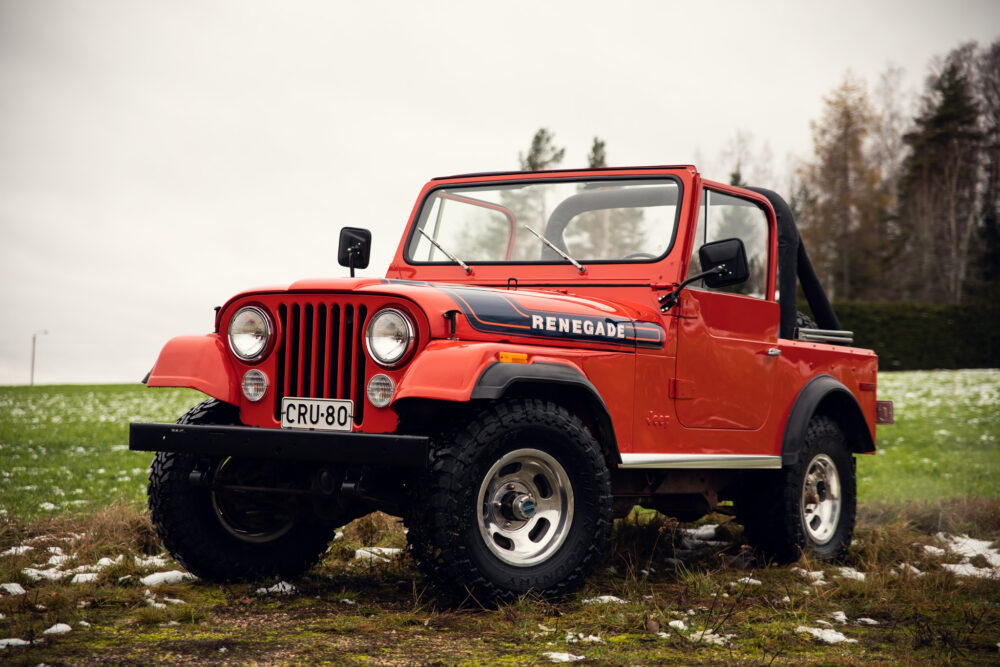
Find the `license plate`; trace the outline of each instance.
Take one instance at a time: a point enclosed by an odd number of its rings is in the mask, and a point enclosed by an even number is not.
[[[352,430],[353,411],[354,405],[352,400],[301,398],[287,397],[282,399],[281,422],[281,428],[320,430],[347,431]]]

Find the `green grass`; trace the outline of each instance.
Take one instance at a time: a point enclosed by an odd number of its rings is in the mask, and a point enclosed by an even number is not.
[[[670,559],[691,551],[681,525],[651,511],[638,512],[618,523],[605,560],[580,594],[556,603],[528,598],[498,608],[482,609],[472,602],[458,608],[437,598],[405,554],[381,565],[353,559],[356,547],[405,545],[400,524],[382,514],[353,521],[291,596],[262,595],[256,590],[273,582],[219,585],[196,581],[151,588],[157,600],[180,599],[185,603],[152,607],[140,576],[181,567],[167,558],[167,565],[141,564],[134,559],[162,553],[144,508],[148,454],[127,452],[128,421],[171,421],[203,398],[197,392],[124,386],[0,388],[0,551],[31,545],[30,552],[0,556],[0,583],[21,583],[27,595],[0,595],[0,638],[43,639],[30,647],[0,649],[3,664],[179,663],[548,665],[547,651],[586,656],[586,665],[655,664],[850,664],[997,663],[1000,638],[1000,580],[956,577],[941,566],[958,556],[932,557],[924,546],[939,546],[938,531],[1000,541],[1000,494],[995,483],[1000,459],[1000,370],[881,374],[879,398],[896,400],[897,424],[879,428],[880,454],[859,458],[860,508],[856,540],[844,564],[867,574],[864,582],[841,577],[833,565],[802,560],[799,568],[825,571],[827,584],[815,587],[789,567],[767,567],[748,558],[739,526],[715,514],[717,545],[697,548],[680,565]],[[25,568],[42,569],[56,547],[68,556],[63,570],[123,556],[89,583],[32,580]],[[796,630],[800,626],[822,628],[824,620],[857,643],[828,645]],[[583,600],[600,595],[618,595],[626,604],[588,605]],[[728,638],[722,647],[697,639],[703,629]],[[42,631],[57,623],[71,624],[72,633],[46,637]],[[600,637],[596,643],[567,641],[568,634]],[[904,562],[926,574],[898,574]],[[833,612],[845,612],[848,623],[831,620]],[[667,623],[683,619],[686,630],[672,629]],[[879,625],[861,625],[859,618],[873,618]],[[739,584],[748,577],[761,584]],[[980,555],[972,564],[987,566]]]
[[[0,508],[25,519],[66,511],[91,511],[120,499],[138,505],[144,503],[146,479],[152,457],[149,453],[128,451],[128,424],[132,421],[174,421],[190,407],[205,398],[200,392],[184,389],[148,389],[140,385],[0,387]]]
[[[896,424],[878,427],[876,456],[858,456],[859,497],[863,500],[926,500],[961,496],[982,497],[1000,496],[1000,370],[963,370],[959,371],[916,371],[879,373],[879,399],[894,401]]]

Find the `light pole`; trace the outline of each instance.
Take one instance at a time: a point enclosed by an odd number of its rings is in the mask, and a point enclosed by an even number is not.
[[[36,346],[37,336],[40,334],[48,334],[48,330],[42,330],[37,332],[33,333],[32,338],[31,363],[30,382],[29,386],[33,386],[34,382],[35,359],[36,355]]]

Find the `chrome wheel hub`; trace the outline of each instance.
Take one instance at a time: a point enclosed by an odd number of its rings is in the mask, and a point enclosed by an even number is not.
[[[838,527],[842,504],[840,478],[834,461],[827,454],[818,454],[810,462],[804,479],[801,503],[801,512],[805,530],[809,538],[817,544],[825,544],[832,539]]]
[[[525,448],[507,453],[490,468],[481,483],[478,496],[478,525],[480,534],[489,550],[503,562],[514,566],[527,567],[545,561],[559,549],[569,533],[573,516],[573,491],[568,475],[563,467],[555,458],[540,450]]]

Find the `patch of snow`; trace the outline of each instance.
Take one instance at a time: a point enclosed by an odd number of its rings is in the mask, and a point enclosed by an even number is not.
[[[10,646],[26,646],[30,645],[30,642],[17,638],[8,638],[6,639],[0,639],[0,649],[4,649]]]
[[[13,556],[20,555],[25,553],[33,549],[33,547],[25,545],[18,546],[12,547],[0,553],[0,557]]]
[[[946,550],[932,545],[923,545],[923,548],[926,554],[932,557],[940,558],[946,555]]]
[[[291,595],[297,593],[297,589],[289,583],[284,581],[281,581],[271,587],[267,588],[260,588],[256,589],[256,594],[274,594]]]
[[[563,652],[545,652],[541,654],[552,662],[557,663],[567,663],[579,661],[585,659],[585,656],[579,656]]]
[[[998,578],[998,572],[991,568],[979,568],[967,562],[956,564],[942,564],[942,568],[947,570],[958,576],[964,577],[991,578]]]
[[[140,557],[134,557],[135,565],[141,567],[163,567],[167,566],[167,561],[165,557],[157,555],[144,558]]]
[[[795,629],[797,633],[807,633],[828,644],[847,643],[857,643],[857,640],[848,638],[840,632],[835,630],[826,628],[822,629],[818,628],[812,628],[804,626],[799,626]]]
[[[730,587],[736,587],[740,585],[751,586],[758,586],[762,585],[762,581],[748,577],[744,577],[734,582],[731,582]]]
[[[848,619],[844,611],[835,611],[828,616],[838,623],[847,623]]]
[[[838,567],[836,569],[840,577],[865,582],[866,575],[853,568],[847,567]]]
[[[991,547],[991,542],[983,540],[977,540],[964,535],[958,536],[954,536],[949,540],[943,533],[939,533],[938,538],[947,543],[947,548],[951,551],[967,558],[971,558],[982,555],[993,568],[1000,567],[1000,551]]]
[[[82,627],[87,628],[91,627],[90,623],[84,620],[78,621],[78,625]]]
[[[353,605],[352,606],[357,604],[355,600],[350,599],[346,598],[344,598],[340,600],[341,603],[349,605]]]
[[[186,604],[186,602],[180,599],[167,597],[162,598],[166,603],[176,605]]]
[[[18,583],[3,583],[5,584],[0,584],[0,588],[8,595],[24,595],[26,592],[24,588]]]
[[[70,583],[75,584],[93,583],[97,579],[98,575],[97,573],[79,573],[73,575]]]
[[[683,533],[692,539],[700,541],[711,541],[716,538],[718,525],[716,524],[707,524],[705,525],[688,529],[683,529]]]
[[[367,547],[355,551],[354,558],[370,562],[389,562],[390,557],[401,552],[401,549],[384,547]]]
[[[61,580],[66,574],[65,572],[56,568],[52,568],[45,570],[40,570],[33,568],[23,568],[22,573],[33,581],[38,581],[44,579],[55,581]]]
[[[583,600],[583,604],[593,605],[594,604],[627,604],[625,600],[612,595],[603,595]]]
[[[735,635],[730,634],[722,635],[716,634],[707,629],[693,634],[689,637],[692,641],[721,646],[726,646]]]
[[[123,555],[120,554],[114,559],[103,557],[99,559],[95,566],[98,569],[104,569],[121,563],[123,559]]]
[[[803,578],[808,579],[814,582],[823,582],[825,575],[825,571],[808,571],[800,567],[794,567],[789,570],[793,573],[798,575]]]
[[[962,557],[962,562],[958,564],[942,564],[942,567],[958,576],[969,576],[993,579],[1000,579],[1000,550],[991,547],[992,543],[988,541],[974,539],[965,535],[949,537],[943,533],[938,533],[937,538],[945,543],[948,550]],[[987,562],[988,566],[980,568],[971,564],[971,559],[980,556]]]
[[[567,632],[565,639],[566,643],[604,643],[604,640],[598,636],[594,635],[586,635],[583,633],[579,633]]]
[[[902,563],[891,571],[902,575],[906,575],[916,577],[922,577],[925,573],[913,566],[907,563]]]
[[[51,511],[56,509],[56,505],[50,502],[44,502],[39,505],[39,509],[45,511]]]
[[[871,618],[865,617],[861,617],[855,620],[859,624],[873,626],[879,625],[879,622]]]
[[[196,578],[191,573],[175,570],[170,571],[154,573],[140,579],[141,583],[146,586],[154,586],[166,584],[176,584],[186,580],[193,580]]]
[[[820,619],[815,622],[818,624],[830,628],[834,627],[833,623],[830,622],[822,619]]]
[[[58,623],[45,630],[44,630],[42,634],[47,635],[63,634],[68,633],[72,631],[72,627],[70,625],[63,623]]]
[[[682,632],[687,630],[688,626],[684,622],[683,620],[673,620],[668,622],[668,626]]]

